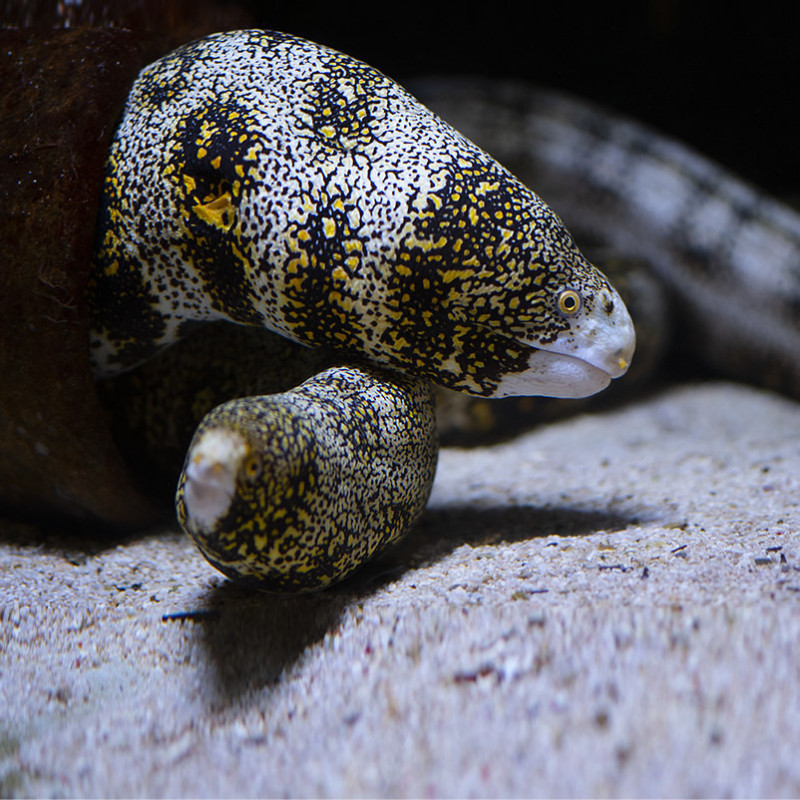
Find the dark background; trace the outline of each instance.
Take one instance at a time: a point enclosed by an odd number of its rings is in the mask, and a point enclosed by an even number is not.
[[[800,47],[789,4],[720,3],[663,0],[623,3],[601,2],[460,2],[353,3],[285,2],[251,3],[249,8],[259,26],[281,29],[327,44],[367,61],[402,82],[404,78],[427,73],[463,73],[520,79],[558,88],[599,101],[681,138],[757,183],[781,195],[793,195],[800,187],[800,146],[797,121],[800,80]]]
[[[163,51],[209,31],[251,25],[294,33],[334,47],[362,59],[399,80],[430,73],[490,75],[524,80],[566,90],[599,101],[682,139],[773,192],[790,198],[798,192],[800,161],[796,121],[800,70],[800,44],[789,3],[732,3],[679,0],[642,0],[638,2],[567,2],[532,0],[528,2],[464,2],[287,0],[224,2],[217,0],[119,0],[100,2],[89,0],[73,5],[53,0],[0,0],[0,20],[7,23],[47,26],[84,24],[124,26],[163,37]]]

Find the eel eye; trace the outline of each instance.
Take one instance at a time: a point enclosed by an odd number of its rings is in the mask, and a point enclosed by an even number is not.
[[[567,289],[560,293],[557,300],[557,306],[559,311],[566,316],[573,316],[581,310],[582,302],[581,296],[575,290]]]
[[[244,478],[250,483],[256,482],[261,475],[263,470],[262,458],[257,454],[251,454],[246,458],[244,465]]]

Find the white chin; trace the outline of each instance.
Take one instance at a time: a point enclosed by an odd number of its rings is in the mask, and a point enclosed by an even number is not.
[[[492,397],[499,398],[513,396],[530,396],[539,395],[560,398],[580,398],[590,396],[604,389],[610,384],[611,378],[609,374],[577,358],[541,350],[534,350],[530,356],[527,369],[522,372],[509,374],[502,379]]]

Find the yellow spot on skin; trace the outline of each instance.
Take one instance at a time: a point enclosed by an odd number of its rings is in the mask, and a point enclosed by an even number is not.
[[[238,177],[244,177],[244,169],[242,165],[240,164],[236,164],[235,169],[236,173],[240,176]]]
[[[105,275],[112,276],[116,275],[119,269],[119,264],[116,260],[110,264],[106,267],[104,271]]]
[[[335,221],[329,218],[325,218],[323,222],[323,231],[326,238],[331,238],[335,236],[336,232],[336,225]]]
[[[469,278],[474,277],[475,273],[473,270],[448,270],[442,274],[442,279],[445,284],[450,283],[456,280],[463,280]]]
[[[433,241],[424,239],[420,239],[413,235],[408,237],[405,243],[407,247],[415,248],[427,253],[428,253],[432,250],[442,248],[446,245],[448,240],[445,236],[440,236],[437,240]]]
[[[401,350],[405,349],[409,347],[409,342],[401,336],[397,336],[395,333],[394,346],[396,349]]]
[[[212,160],[211,164],[214,169],[219,169],[221,165],[221,158],[222,157],[218,156]]]
[[[234,255],[242,262],[246,272],[252,272],[252,265],[250,261],[244,253],[233,243],[231,245]]]
[[[477,224],[478,220],[478,216],[475,208],[470,206],[469,213],[469,219],[471,224],[473,225]]]
[[[226,232],[228,232],[233,225],[235,218],[235,210],[231,202],[231,194],[226,192],[208,203],[195,205],[192,210],[203,221]]]
[[[346,281],[348,278],[348,276],[344,269],[340,266],[337,266],[332,273],[332,277],[336,280]]]
[[[206,148],[202,147],[200,147],[197,153],[197,157],[200,159],[204,158],[207,154],[207,152]]]
[[[186,188],[187,192],[192,193],[196,188],[196,182],[193,177],[187,175],[183,175],[183,181]]]
[[[104,238],[103,245],[110,250],[119,246],[120,242],[119,238],[116,236],[112,230],[108,230]]]

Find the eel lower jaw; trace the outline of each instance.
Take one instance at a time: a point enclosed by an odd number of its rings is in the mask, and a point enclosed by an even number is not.
[[[521,372],[511,373],[502,378],[491,397],[498,398],[513,396],[544,396],[576,399],[590,396],[606,388],[615,376],[606,371],[576,357],[536,349],[532,351],[528,361],[528,368]]]
[[[186,513],[185,525],[190,532],[212,532],[218,521],[227,514],[236,490],[236,479],[239,468],[249,449],[242,436],[234,431],[219,428],[213,428],[204,432],[191,448],[186,461],[183,497]]]

